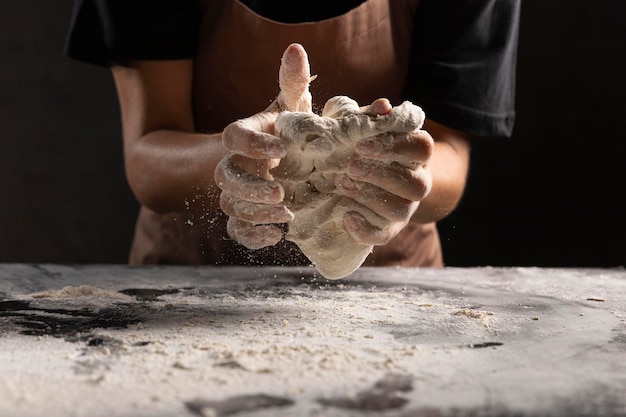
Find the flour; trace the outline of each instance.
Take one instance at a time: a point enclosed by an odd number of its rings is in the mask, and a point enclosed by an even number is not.
[[[473,318],[480,319],[486,318],[488,316],[492,316],[493,314],[492,312],[475,310],[467,308],[456,311],[454,314],[458,316],[462,316],[462,315]]]
[[[80,286],[67,286],[59,290],[50,290],[40,293],[32,294],[31,297],[37,299],[71,299],[82,298],[81,302],[89,301],[88,298],[94,301],[103,300],[114,300],[127,301],[133,298],[119,292],[109,291],[92,286],[82,285]]]
[[[62,303],[68,306],[88,306],[89,311],[95,311],[101,308],[111,305],[129,303],[134,301],[135,297],[122,293],[88,285],[82,285],[78,286],[66,286],[60,289],[53,289],[43,292],[31,294],[28,297],[33,300],[33,306],[37,308],[48,308],[57,304]]]
[[[321,116],[309,112],[284,112],[279,115],[275,123],[276,134],[288,144],[287,156],[270,173],[284,186],[286,206],[295,214],[293,220],[289,222],[289,230],[285,238],[297,244],[304,254],[309,258],[324,277],[331,279],[343,278],[360,267],[374,246],[356,243],[343,226],[344,215],[349,212],[356,212],[363,216],[370,224],[381,229],[387,226],[388,221],[354,200],[340,194],[335,185],[335,179],[346,173],[350,159],[356,155],[355,146],[361,140],[390,132],[410,132],[420,129],[424,120],[424,112],[418,107],[407,101],[395,107],[386,115],[370,116],[361,111],[358,104],[348,97],[340,96],[330,99],[325,105]]]
[[[184,405],[197,400],[202,404],[220,403],[243,396],[265,395],[293,400],[293,406],[240,413],[257,417],[373,415],[549,415],[563,398],[559,414],[570,415],[573,406],[586,406],[584,415],[618,415],[623,408],[625,366],[623,359],[626,282],[623,270],[578,273],[568,270],[473,268],[363,268],[339,283],[316,279],[311,268],[157,267],[136,268],[103,266],[80,267],[50,266],[45,268],[5,265],[0,290],[6,299],[0,301],[0,415],[10,417],[193,416]],[[397,396],[411,401],[396,412],[363,412],[358,403],[364,390],[369,390],[368,404],[380,405],[375,393],[396,390]],[[580,302],[590,294],[610,294],[603,303]],[[331,408],[342,404],[353,405],[354,411]],[[46,334],[41,326],[50,323],[54,331]],[[605,403],[622,407],[603,412]],[[44,287],[56,290],[32,294]],[[504,410],[494,409],[494,397]],[[540,313],[541,321],[530,319]],[[414,391],[401,392],[411,385]]]

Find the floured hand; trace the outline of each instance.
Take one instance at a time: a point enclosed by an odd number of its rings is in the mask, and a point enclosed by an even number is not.
[[[421,199],[425,196],[430,187],[430,176],[424,166],[432,151],[432,138],[419,130],[424,122],[424,114],[420,108],[408,102],[392,108],[387,100],[381,99],[362,109],[351,98],[339,96],[327,101],[321,116],[305,112],[288,112],[280,114],[275,123],[276,134],[284,140],[287,146],[287,154],[271,172],[283,186],[286,194],[285,201],[294,214],[286,238],[296,243],[326,278],[340,278],[348,275],[359,267],[375,245],[385,244],[407,224]]]
[[[284,205],[284,190],[282,185],[274,180],[269,172],[286,154],[286,148],[281,140],[274,135],[274,123],[280,111],[311,111],[311,96],[308,89],[311,78],[307,55],[302,46],[293,43],[286,50],[282,58],[279,76],[280,92],[277,98],[265,111],[248,118],[236,121],[225,128],[222,135],[223,144],[231,152],[218,165],[215,172],[215,181],[222,190],[220,201],[221,209],[229,216],[227,231],[232,238],[250,249],[256,249],[274,245],[282,239],[282,229],[275,224],[290,222],[293,218],[293,213]]]
[[[409,132],[390,131],[361,141],[355,145],[356,154],[350,160],[346,173],[336,180],[336,184],[342,193],[367,207],[387,220],[387,224],[382,228],[378,228],[361,216],[348,212],[344,220],[347,230],[357,242],[364,244],[385,245],[406,226],[418,207],[420,201],[427,196],[432,186],[432,179],[428,165],[434,146],[434,140],[427,131],[417,129]]]

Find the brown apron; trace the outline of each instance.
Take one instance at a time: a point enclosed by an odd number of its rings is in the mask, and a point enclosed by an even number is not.
[[[197,58],[195,64],[194,107],[197,132],[220,132],[228,123],[264,110],[278,94],[278,71],[282,54],[286,47],[293,42],[302,43],[309,56],[312,74],[319,75],[311,86],[315,112],[330,98],[337,95],[348,95],[364,106],[379,97],[388,97],[394,105],[400,103],[408,69],[413,23],[419,0],[369,0],[344,15],[314,23],[285,24],[270,20],[258,15],[237,0],[202,0],[203,13]],[[142,207],[139,217],[130,262],[139,264],[294,265],[310,264],[293,243],[283,242],[276,246],[251,252],[229,238],[225,231],[226,216],[220,212],[210,212],[202,216],[185,213],[161,215]],[[411,223],[387,245],[375,248],[364,265],[442,266],[442,259],[439,238],[434,223],[420,225]]]

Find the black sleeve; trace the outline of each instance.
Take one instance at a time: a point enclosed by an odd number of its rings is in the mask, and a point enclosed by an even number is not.
[[[200,15],[195,0],[75,0],[72,17],[65,45],[65,54],[71,58],[103,66],[122,65],[134,60],[164,60],[193,58],[196,53],[198,28]]]
[[[515,117],[515,74],[520,5],[520,0],[421,0],[416,20],[410,72],[405,93],[408,98],[423,107],[428,117],[447,126],[479,136],[511,136]]]

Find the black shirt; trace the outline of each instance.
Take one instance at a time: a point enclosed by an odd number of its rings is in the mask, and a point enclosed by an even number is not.
[[[509,136],[513,130],[515,94],[515,72],[520,0],[421,0],[418,7],[413,38],[411,65],[405,96],[423,107],[432,118],[451,127],[479,136]],[[193,59],[196,53],[197,32],[202,14],[195,0],[75,0],[73,14],[66,42],[65,53],[72,58],[103,66],[120,65],[136,60]],[[364,0],[319,0],[315,2],[285,2],[281,0],[240,0],[247,6],[264,17],[287,23],[322,20],[342,14],[361,4]]]

